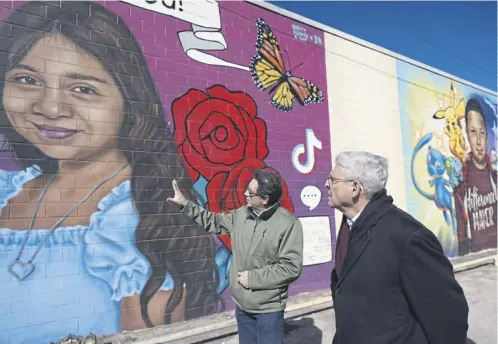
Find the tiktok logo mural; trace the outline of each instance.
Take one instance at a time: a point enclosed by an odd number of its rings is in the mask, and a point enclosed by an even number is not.
[[[295,169],[304,174],[308,174],[313,171],[315,164],[315,148],[322,150],[322,142],[316,138],[313,129],[306,129],[306,148],[304,144],[298,144],[294,149],[292,153],[292,163]],[[300,156],[306,153],[306,161],[304,164],[299,161]]]

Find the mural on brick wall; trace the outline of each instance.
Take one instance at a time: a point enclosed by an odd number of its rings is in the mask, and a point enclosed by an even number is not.
[[[497,110],[496,98],[491,95],[402,62],[398,62],[399,92],[402,123],[408,202],[408,210],[436,234],[448,256],[456,256],[491,248],[496,248],[497,242],[497,169],[496,146]]]
[[[69,334],[83,336],[139,329],[185,320],[234,308],[227,289],[231,257],[230,237],[210,235],[179,213],[166,199],[172,195],[171,181],[176,178],[189,197],[213,211],[227,211],[244,205],[243,195],[255,169],[262,168],[280,173],[285,183],[281,204],[302,219],[305,235],[305,266],[301,278],[291,286],[290,294],[328,287],[328,281],[320,277],[329,272],[332,264],[333,220],[320,192],[331,166],[326,91],[323,33],[301,25],[314,39],[304,40],[293,35],[294,21],[243,2],[126,0],[119,2],[0,2],[0,128],[2,152],[0,158],[0,281],[3,291],[0,301],[0,330],[5,343],[46,343],[61,340]]]

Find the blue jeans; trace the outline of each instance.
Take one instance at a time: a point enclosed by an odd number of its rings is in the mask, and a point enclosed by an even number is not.
[[[239,337],[239,344],[283,344],[284,332],[284,312],[264,313],[259,313],[257,314],[244,312],[237,306],[235,312]]]

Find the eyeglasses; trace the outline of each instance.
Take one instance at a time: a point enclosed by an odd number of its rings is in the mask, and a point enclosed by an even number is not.
[[[329,175],[327,180],[332,184],[334,184],[340,182],[355,182],[355,180],[345,179],[334,178]]]
[[[247,188],[245,193],[247,193],[251,198],[255,196],[261,196],[260,194],[251,192],[250,192]]]

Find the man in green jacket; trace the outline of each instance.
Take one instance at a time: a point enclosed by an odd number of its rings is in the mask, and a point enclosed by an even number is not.
[[[277,174],[261,170],[256,171],[244,194],[246,199],[247,205],[227,213],[216,213],[210,212],[187,199],[180,190],[176,181],[173,181],[174,197],[167,200],[181,206],[183,214],[208,231],[230,235],[232,243],[233,262],[230,273],[230,293],[236,305],[236,316],[240,344],[283,344],[283,335],[284,312],[288,295],[288,286],[301,275],[303,260],[303,239],[302,226],[299,220],[278,203],[282,194],[282,180]]]

